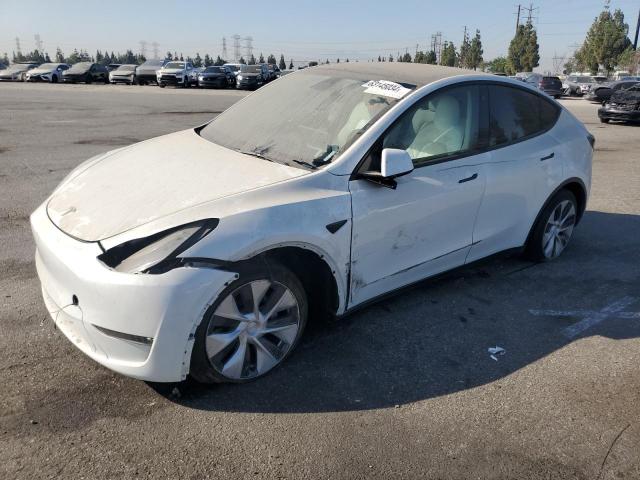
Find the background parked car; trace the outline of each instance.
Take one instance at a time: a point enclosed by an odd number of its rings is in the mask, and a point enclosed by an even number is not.
[[[69,64],[61,63],[45,63],[36,68],[30,70],[26,73],[25,80],[32,82],[44,81],[52,83],[56,83],[61,79],[63,72],[70,68]]]
[[[561,80],[555,76],[545,76],[541,74],[535,73],[526,78],[525,82],[539,89],[549,95],[555,98],[560,98],[563,92]]]
[[[148,60],[139,66],[137,68],[135,74],[136,82],[140,85],[146,85],[152,83],[157,83],[157,71],[171,60]]]
[[[613,93],[607,103],[597,111],[599,118],[602,123],[607,123],[611,120],[630,122],[636,122],[640,121],[640,83],[629,88],[618,90]]]
[[[126,65],[121,65],[116,69],[110,72],[109,73],[109,81],[114,84],[121,83],[132,85],[135,83],[135,76],[137,65],[133,64],[124,64]]]
[[[35,68],[40,64],[36,63],[15,63],[0,72],[0,81],[25,81],[26,77],[26,73],[30,70]]]
[[[627,89],[637,84],[637,80],[632,80],[630,81],[618,81],[596,86],[585,96],[585,99],[593,102],[602,103],[608,101],[612,94],[617,91]]]
[[[588,76],[584,76],[570,75],[566,79],[563,85],[563,89],[565,94],[571,96],[582,96],[590,91],[592,87],[596,85],[596,83],[592,77]]]
[[[188,87],[193,83],[193,72],[194,68],[191,62],[179,61],[173,61],[166,64],[156,72],[157,82],[160,87],[163,88],[168,85]]]
[[[236,84],[236,81],[238,72],[239,72],[242,65],[243,64],[229,63],[228,63],[223,65],[225,67],[234,75],[233,80],[233,85],[235,88]]]
[[[279,77],[280,70],[278,66],[276,65],[271,64],[267,64],[267,67],[269,71],[269,81],[274,80]]]
[[[221,66],[210,66],[205,68],[205,70],[198,75],[198,87],[215,87],[224,88],[235,85],[235,75],[227,67]]]
[[[247,89],[249,90],[258,88],[266,83],[269,75],[268,68],[263,64],[261,65],[242,65],[236,76],[236,88],[241,89]]]
[[[113,63],[106,66],[106,67],[109,73],[110,72],[114,70],[115,70],[121,66],[122,64]]]
[[[80,82],[90,84],[90,83],[99,82],[108,83],[108,72],[106,67],[100,64],[88,62],[81,62],[73,65],[67,70],[63,72],[62,78],[65,83],[76,83]]]

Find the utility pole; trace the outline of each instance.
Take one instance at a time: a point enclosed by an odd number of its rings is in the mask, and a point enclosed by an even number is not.
[[[530,3],[529,8],[525,7],[522,7],[522,10],[526,10],[528,12],[527,19],[527,23],[532,23],[532,22],[534,18],[532,13],[540,8],[536,7],[534,8],[532,3]]]
[[[241,39],[240,35],[236,34],[234,36],[233,34],[234,46],[233,44],[234,50],[234,59],[237,63],[238,62],[240,57],[240,39]]]
[[[147,43],[145,40],[141,40],[139,43],[140,47],[140,54],[141,56],[146,58],[146,55]]]
[[[635,35],[634,40],[634,45],[633,43],[634,50],[637,50],[638,46],[638,39],[640,31],[640,10],[639,10],[637,23]]]
[[[519,25],[521,10],[521,6],[519,3],[518,5],[516,25],[516,34],[519,26]]]
[[[154,41],[151,45],[152,45],[153,53],[153,59],[159,59],[159,46],[158,42]]]
[[[16,47],[16,53],[19,58],[22,56],[20,41],[19,37],[15,37]]]
[[[252,46],[253,38],[250,36],[248,36],[243,39],[245,42],[245,52],[247,59],[247,63],[249,59],[250,57],[251,59],[253,48],[253,44]]]
[[[42,54],[43,54],[44,47],[43,49],[43,43],[39,34],[37,34],[33,37],[35,38],[36,49]]]

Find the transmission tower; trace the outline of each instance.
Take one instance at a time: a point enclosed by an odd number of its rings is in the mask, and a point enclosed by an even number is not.
[[[140,48],[140,54],[141,56],[146,58],[147,42],[148,41],[142,40],[139,42]]]
[[[44,47],[43,48],[43,43],[39,34],[37,34],[33,37],[35,38],[36,49],[41,53],[43,53]]]
[[[20,41],[19,37],[15,37],[16,47],[16,53],[19,58],[22,55]]]
[[[227,50],[226,37],[223,37],[222,40],[222,58],[225,59],[225,62],[228,58],[228,54]]]
[[[527,17],[527,23],[533,23],[533,20],[537,20],[537,17],[534,17],[533,14],[534,12],[539,10],[538,6],[534,8],[532,3],[530,3],[529,8],[525,7],[522,7],[522,11],[523,10],[528,12]]]
[[[155,41],[151,44],[153,51],[153,59],[159,59],[159,44]]]
[[[253,48],[253,44],[252,46],[253,38],[250,36],[248,36],[243,39],[245,43],[245,54],[247,58],[247,61],[250,57],[251,59]]]
[[[440,32],[436,32],[438,33],[432,35],[431,38],[431,51],[433,51],[436,55],[436,63],[439,64],[440,62],[441,57],[442,41],[442,33]]]
[[[238,62],[241,55],[240,50],[240,39],[241,39],[240,35],[236,34],[235,33],[232,37],[234,41],[233,47],[234,51],[234,59],[237,63]]]

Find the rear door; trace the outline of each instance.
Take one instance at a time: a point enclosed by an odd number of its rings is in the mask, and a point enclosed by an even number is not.
[[[524,88],[493,84],[486,87],[488,107],[488,144],[490,159],[484,166],[486,188],[474,231],[474,244],[469,254],[468,261],[472,261],[506,249],[518,247],[524,244],[531,226],[542,206],[553,191],[563,180],[563,157],[567,152],[552,135],[546,132],[554,126],[561,109],[553,100]]]

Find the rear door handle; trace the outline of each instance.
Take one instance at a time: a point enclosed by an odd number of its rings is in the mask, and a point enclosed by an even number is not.
[[[554,157],[554,152],[553,152],[548,155],[541,158],[540,161],[544,161],[550,159]]]
[[[477,173],[474,173],[472,176],[459,180],[459,183],[463,183],[471,181],[477,179],[478,175]]]

